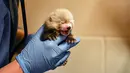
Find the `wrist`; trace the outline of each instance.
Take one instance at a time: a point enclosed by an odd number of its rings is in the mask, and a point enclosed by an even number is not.
[[[14,61],[4,67],[0,69],[0,73],[23,73],[22,69],[19,64],[15,59]]]
[[[16,66],[18,70],[18,73],[24,73],[18,62],[16,60],[14,61],[15,65],[13,66]]]
[[[24,63],[23,59],[21,59],[21,54],[20,54],[17,56],[16,57],[17,62],[23,71],[25,73],[30,73],[26,67]]]

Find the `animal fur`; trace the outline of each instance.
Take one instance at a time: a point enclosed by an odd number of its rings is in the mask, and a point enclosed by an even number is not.
[[[74,25],[74,21],[72,13],[67,9],[56,9],[54,12],[50,13],[50,14],[46,20],[45,19],[44,26],[44,32],[42,33],[45,33],[41,36],[42,40],[48,40],[46,39],[52,40],[56,40],[57,36],[62,35],[67,35],[68,36],[66,40],[68,43],[74,43],[75,41],[75,39],[72,34],[72,30]]]

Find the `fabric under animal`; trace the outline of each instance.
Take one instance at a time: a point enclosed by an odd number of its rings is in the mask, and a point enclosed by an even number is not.
[[[44,26],[44,32],[42,33],[44,33],[41,37],[42,40],[48,40],[46,39],[52,40],[56,40],[57,36],[61,35],[66,36],[67,36],[66,42],[67,41],[69,43],[74,43],[76,41],[73,35],[72,34],[72,30],[74,25],[74,21],[72,13],[67,9],[57,9],[51,13],[50,14],[46,20],[45,19]]]

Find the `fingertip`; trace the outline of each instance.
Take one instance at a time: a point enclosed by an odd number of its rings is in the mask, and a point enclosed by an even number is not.
[[[63,63],[67,60],[70,55],[70,51],[66,51],[63,53],[66,53],[62,59],[61,57],[61,61],[60,59],[55,66],[56,67],[63,65]]]
[[[80,38],[78,36],[76,39],[76,43],[79,43],[80,42]]]

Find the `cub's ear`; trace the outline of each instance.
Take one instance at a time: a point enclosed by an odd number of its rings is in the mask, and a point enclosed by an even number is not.
[[[50,16],[48,20],[51,22],[52,22],[52,18]]]

